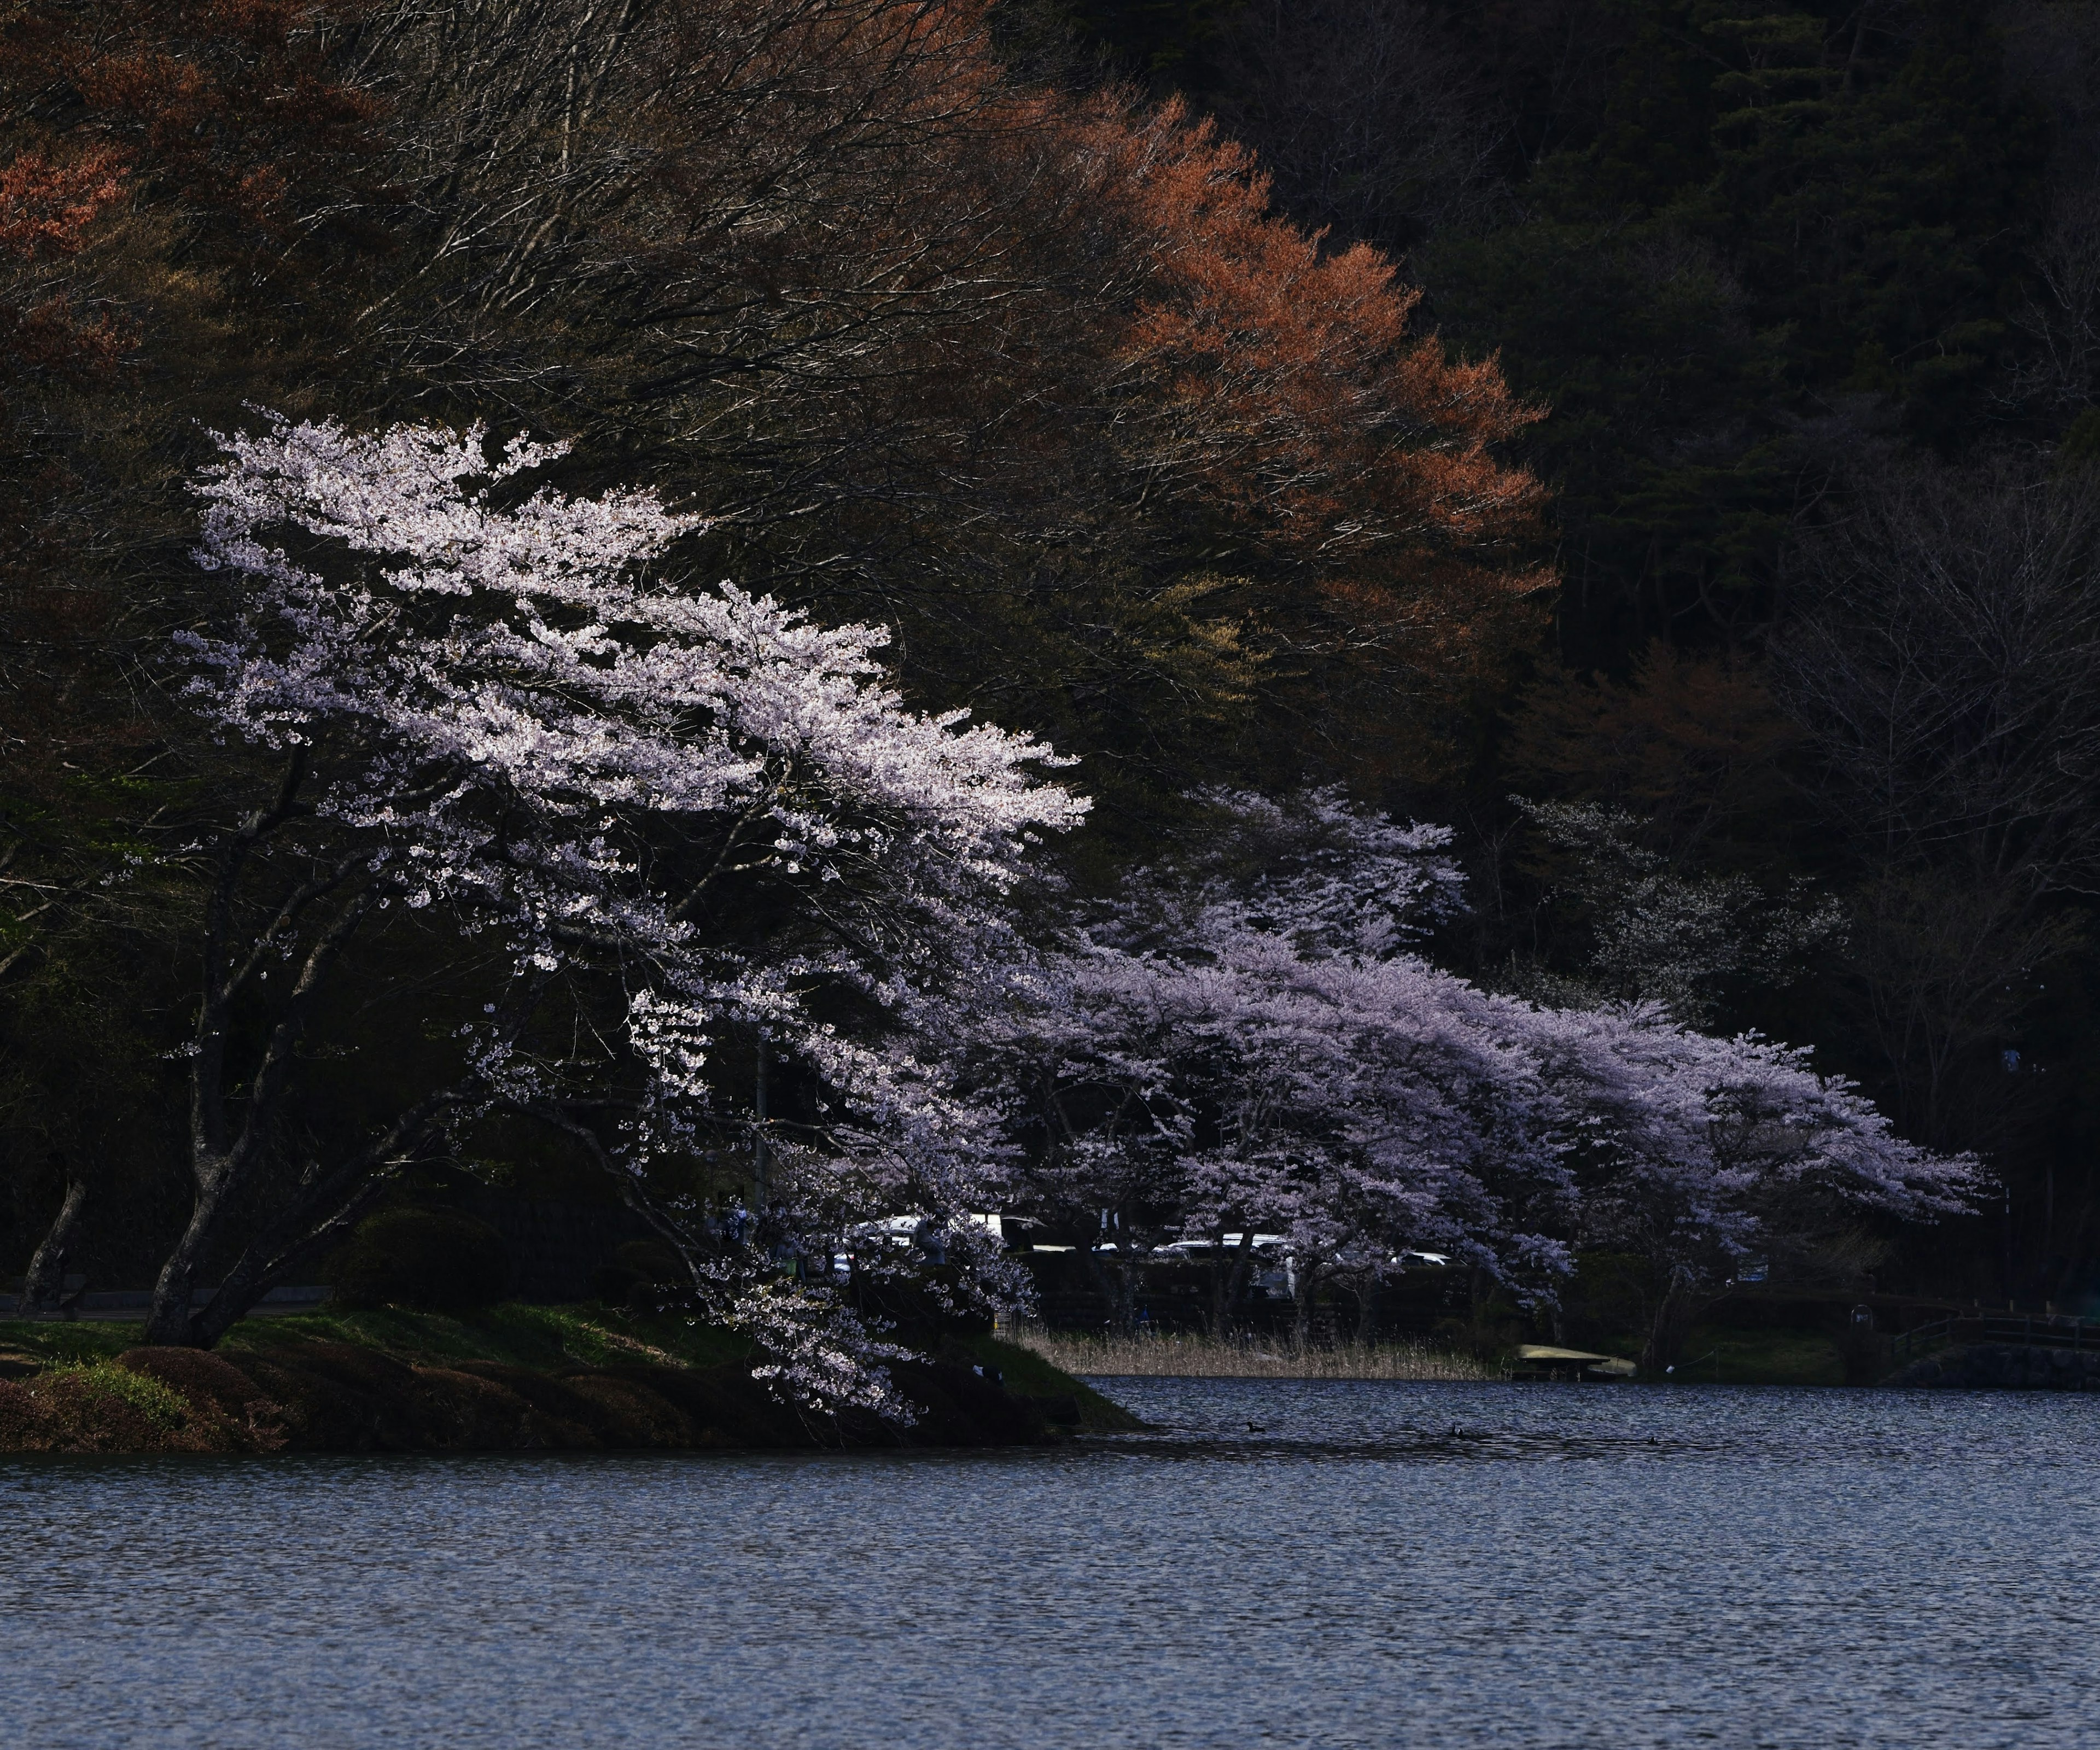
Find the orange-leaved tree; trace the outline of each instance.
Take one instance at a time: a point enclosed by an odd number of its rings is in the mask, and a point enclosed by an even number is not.
[[[1414,320],[1421,293],[1400,282],[1392,262],[1361,243],[1335,253],[1270,209],[1268,182],[1249,150],[1188,117],[1178,99],[1149,113],[1098,99],[1074,126],[1118,218],[1144,253],[1146,274],[1114,347],[1135,403],[1131,450],[1148,483],[1236,544],[1241,558],[1300,611],[1317,606],[1334,650],[1354,653],[1359,673],[1389,666],[1418,678],[1476,677],[1552,582],[1538,553],[1543,493],[1535,478],[1494,453],[1542,413],[1515,400],[1493,361],[1458,362]]]
[[[1038,724],[1096,756],[1107,788],[1140,770],[1153,792],[1190,782],[1215,761],[1405,764],[1399,715],[1489,670],[1539,589],[1536,483],[1493,452],[1529,420],[1490,363],[1457,363],[1418,322],[1416,295],[1370,249],[1335,252],[1271,210],[1258,164],[1179,107],[1020,86],[993,54],[979,0],[675,0],[615,15],[554,0],[531,8],[383,9],[367,56],[408,223],[398,271],[362,319],[395,385],[459,416],[501,404],[580,439],[578,467],[652,478],[713,518],[704,564],[840,613],[897,624],[907,681],[929,697]]]

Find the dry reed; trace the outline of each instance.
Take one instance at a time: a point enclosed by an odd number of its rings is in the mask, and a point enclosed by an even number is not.
[[[1000,1333],[1074,1375],[1476,1382],[1498,1377],[1471,1357],[1414,1342],[1346,1342],[1299,1349],[1288,1340],[1246,1335],[1220,1339],[1195,1333],[1088,1334],[1018,1324]]]

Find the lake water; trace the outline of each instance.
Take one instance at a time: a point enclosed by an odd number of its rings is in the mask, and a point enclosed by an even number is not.
[[[1162,1746],[1886,1746],[1918,1750],[2100,1745],[2100,1400],[2068,1395],[1211,1381],[1110,1381],[1105,1386],[1165,1431],[1042,1452],[945,1454],[417,1457],[0,1461],[0,1740],[29,1746],[395,1747],[797,1746],[942,1750]]]

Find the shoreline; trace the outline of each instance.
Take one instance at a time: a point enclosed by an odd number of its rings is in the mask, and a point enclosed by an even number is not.
[[[673,1318],[644,1318],[593,1308],[506,1307],[457,1317],[403,1312],[280,1316],[261,1325],[243,1323],[214,1351],[145,1347],[132,1325],[0,1320],[0,1453],[69,1453],[713,1450],[1054,1445],[1074,1432],[1136,1428],[1138,1419],[1039,1356],[988,1337],[944,1337],[925,1360],[891,1364],[892,1377],[919,1417],[905,1429],[862,1411],[824,1417],[780,1402],[749,1374],[750,1351],[735,1338]]]

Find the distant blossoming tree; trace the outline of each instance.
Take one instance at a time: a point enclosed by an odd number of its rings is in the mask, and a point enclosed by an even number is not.
[[[1650,1360],[1663,1358],[1691,1297],[1755,1247],[1763,1223],[1812,1204],[1925,1217],[1961,1208],[1976,1168],[1907,1144],[1845,1082],[1812,1073],[1803,1053],[1753,1038],[1717,1039],[1685,1030],[1655,1003],[1560,1010],[1485,991],[1427,963],[1418,938],[1459,896],[1442,828],[1393,826],[1324,791],[1281,804],[1254,796],[1215,797],[1225,822],[1201,855],[1142,876],[1017,993],[1004,1029],[980,1037],[1028,1099],[1033,1196],[1047,1210],[1113,1210],[1119,1250],[1104,1262],[1127,1278],[1146,1250],[1178,1237],[1249,1247],[1257,1229],[1280,1235],[1290,1254],[1301,1337],[1320,1282],[1336,1278],[1363,1298],[1414,1251],[1449,1253],[1543,1300],[1580,1243],[1606,1243],[1642,1251],[1663,1289]],[[1251,1259],[1216,1272],[1226,1298]]]
[[[991,1119],[912,1047],[920,1016],[1006,936],[1005,900],[1037,835],[1074,824],[1085,803],[1035,774],[1057,758],[1029,737],[907,711],[883,681],[879,628],[823,628],[728,584],[703,593],[653,580],[646,566],[698,523],[641,491],[577,499],[518,479],[563,453],[518,438],[492,461],[482,431],[402,425],[375,436],[271,417],[259,435],[235,436],[197,488],[208,505],[197,561],[227,580],[222,621],[185,638],[195,703],[227,732],[282,756],[276,796],[223,837],[212,893],[191,1069],[193,1215],[158,1281],[151,1339],[209,1346],[275,1281],[342,1232],[403,1165],[475,1116],[496,1111],[544,1119],[596,1157],[686,1256],[711,1314],[752,1333],[783,1387],[806,1400],[898,1408],[879,1364],[885,1350],[823,1281],[794,1281],[780,1264],[874,1217],[912,1210],[951,1226],[992,1195],[1003,1157]],[[449,1010],[428,1079],[356,1136],[317,1139],[295,1122],[309,1037],[353,940],[404,917],[471,952],[474,1002]],[[728,1148],[764,1162],[765,1206],[724,1223],[664,1170]],[[723,1065],[730,1043],[772,1059],[793,1110],[768,1119]],[[964,1291],[997,1261],[958,1241]],[[200,1298],[201,1272],[231,1250],[222,1280]]]

